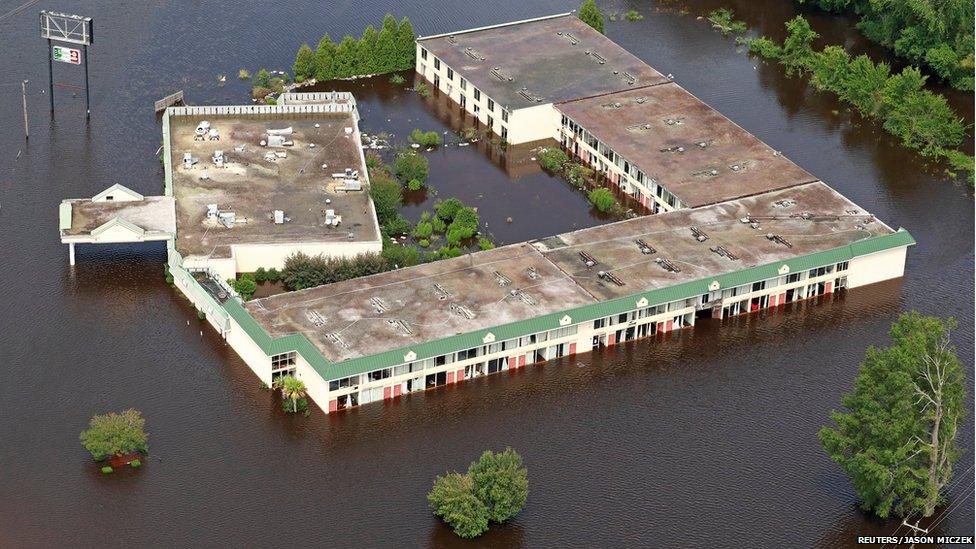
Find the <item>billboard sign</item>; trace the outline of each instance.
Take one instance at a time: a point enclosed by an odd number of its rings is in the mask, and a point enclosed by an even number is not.
[[[81,53],[79,49],[70,48],[61,46],[52,46],[52,58],[54,61],[58,61],[76,65],[81,65]]]

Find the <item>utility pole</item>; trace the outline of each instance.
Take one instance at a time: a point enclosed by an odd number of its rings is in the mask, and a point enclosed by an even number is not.
[[[26,93],[26,86],[29,81],[27,80],[22,80],[22,87],[23,109],[24,120],[25,140],[29,140],[29,131],[27,110]]]
[[[53,51],[51,39],[47,39],[48,50],[47,54],[48,58],[49,80],[49,89],[50,111],[51,118],[54,119],[55,108],[54,105],[54,97],[53,74],[53,59],[52,61]]]
[[[86,105],[86,120],[90,120],[90,106],[89,83],[88,58],[88,48],[87,44],[83,46],[84,67],[85,83]]]

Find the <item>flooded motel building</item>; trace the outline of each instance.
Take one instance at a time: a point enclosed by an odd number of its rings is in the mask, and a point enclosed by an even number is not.
[[[280,266],[291,252],[346,256],[382,250],[382,240],[369,194],[354,97],[345,93],[284,94],[276,106],[172,107],[163,116],[165,187],[163,198],[113,193],[61,203],[61,233],[64,243],[134,241],[141,234],[168,233],[168,267],[175,283],[263,382],[270,384],[281,375],[296,375],[322,410],[331,412],[694,326],[697,320],[729,318],[901,277],[912,236],[879,220],[572,15],[566,14],[417,39],[417,72],[484,127],[510,143],[560,147],[606,176],[607,182],[644,204],[650,215],[374,275],[244,302],[224,281],[238,273]]]

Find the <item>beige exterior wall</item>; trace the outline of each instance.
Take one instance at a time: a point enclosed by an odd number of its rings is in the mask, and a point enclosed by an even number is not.
[[[260,267],[282,269],[287,257],[297,252],[302,252],[312,256],[321,254],[332,257],[352,257],[365,253],[378,253],[382,251],[382,242],[378,239],[374,241],[332,242],[308,242],[288,244],[240,244],[231,246],[235,262],[236,271],[240,273],[256,271]]]
[[[232,348],[250,368],[259,379],[270,386],[272,381],[271,360],[239,325],[231,316],[230,321],[230,329],[226,336],[226,341]]]
[[[503,106],[495,103],[491,97],[474,87],[470,82],[466,82],[462,75],[442,61],[437,69],[437,58],[431,53],[427,51],[427,59],[423,59],[423,48],[418,42],[415,70],[433,86],[437,82],[436,87],[453,101],[460,105],[463,101],[465,111],[475,118],[483,125],[488,126],[493,133],[502,137],[510,144],[517,144],[555,137],[559,126],[560,116],[551,103],[510,111],[506,122]]]
[[[850,261],[850,273],[848,277],[848,287],[853,288],[883,281],[903,277],[907,251],[907,247],[899,247],[855,258]]]

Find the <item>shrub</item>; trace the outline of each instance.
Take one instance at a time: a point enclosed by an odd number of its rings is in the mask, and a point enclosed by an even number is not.
[[[386,243],[382,253],[383,258],[387,261],[388,268],[400,268],[418,265],[421,261],[420,252],[413,247],[390,243]]]
[[[137,459],[135,459],[130,462],[130,466],[133,468],[138,468],[142,466],[141,460]]]
[[[746,31],[748,27],[744,22],[735,20],[733,10],[726,8],[721,8],[713,11],[708,14],[707,19],[711,22],[713,27],[721,31],[725,35],[732,33],[741,33]]]
[[[206,314],[204,311],[200,310],[197,311],[197,316],[199,320],[205,320],[206,318]]]
[[[430,245],[430,241],[427,239],[422,239],[419,241],[419,245],[423,248],[428,248]]]
[[[249,80],[251,77],[250,73],[247,69],[243,68],[241,68],[238,73],[238,78],[241,80]]]
[[[174,278],[168,266],[168,264],[164,264],[164,274],[165,282],[169,285],[174,285]]]
[[[252,90],[252,98],[259,100],[263,100],[267,96],[273,92],[273,90],[269,88],[265,87],[253,87]]]
[[[393,171],[397,178],[402,182],[408,182],[414,180],[425,182],[429,174],[429,162],[425,156],[411,152],[398,155],[393,166]]]
[[[253,80],[253,88],[271,88],[271,74],[265,69],[263,68],[258,71]]]
[[[478,241],[479,248],[482,250],[487,250],[494,249],[496,246],[494,242],[490,238],[486,237],[480,237]]]
[[[94,415],[90,421],[90,428],[80,433],[79,437],[83,445],[97,462],[117,455],[123,455],[135,452],[146,452],[148,448],[147,435],[144,430],[145,422],[140,412],[134,409],[128,409],[118,413],[113,412],[105,415]]]
[[[615,198],[613,194],[609,189],[601,187],[591,190],[588,197],[590,201],[596,208],[599,212],[608,212],[612,210],[615,203]]]
[[[414,91],[420,95],[421,97],[426,98],[430,97],[431,93],[427,85],[422,82],[418,82],[414,87]]]
[[[579,9],[577,14],[578,18],[599,32],[604,33],[604,18],[603,14],[595,4],[594,0],[584,0]]]
[[[543,168],[551,172],[560,172],[569,160],[568,156],[563,150],[554,147],[541,150],[537,157],[540,164]]]
[[[441,136],[435,131],[429,131],[425,132],[416,128],[410,133],[409,140],[413,143],[418,144],[426,148],[441,145]]]
[[[245,301],[250,300],[256,290],[256,283],[253,275],[249,273],[243,273],[237,280],[232,279],[228,281],[231,286],[240,296]]]
[[[463,202],[456,198],[450,198],[446,200],[436,203],[434,207],[437,217],[445,221],[452,221],[455,217],[465,206]]]
[[[264,98],[265,104],[270,105],[276,105],[277,103],[277,99],[273,97],[269,96]]]
[[[418,191],[422,189],[424,185],[421,181],[416,179],[413,179],[408,182],[408,189],[411,191]]]
[[[434,234],[441,234],[445,233],[447,229],[447,225],[445,221],[438,216],[431,219],[431,225],[433,229]]]
[[[416,238],[429,238],[433,233],[433,227],[431,223],[422,221],[417,224],[414,228],[413,235]]]
[[[765,37],[745,39],[740,42],[748,46],[750,52],[768,59],[778,59],[782,53],[781,47],[772,40]]]
[[[405,83],[405,81],[404,77],[399,74],[394,73],[390,78],[389,81],[392,84],[397,85],[401,85]]]
[[[259,283],[267,281],[267,270],[263,267],[258,267],[253,274],[255,281]]]
[[[627,21],[631,21],[631,22],[643,20],[644,16],[635,10],[631,9],[625,13],[624,17]]]
[[[402,187],[384,173],[374,169],[376,176],[371,172],[371,182],[369,192],[374,204],[379,224],[384,226],[395,220],[399,215],[399,209],[402,204]]]
[[[101,469],[101,473],[106,474],[110,474],[115,470],[110,466],[103,466]]]
[[[326,257],[322,255],[312,256],[299,252],[287,257],[281,274],[285,287],[291,290],[298,290],[360,277],[383,272],[390,269],[388,261],[380,254],[363,254],[350,258]]]

